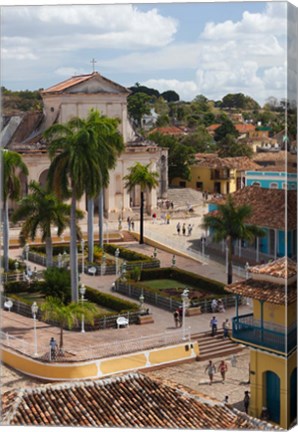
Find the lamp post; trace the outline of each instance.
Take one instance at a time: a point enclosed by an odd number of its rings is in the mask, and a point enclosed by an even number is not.
[[[127,266],[126,261],[123,261],[122,268],[122,275],[124,278],[127,270],[126,269],[126,264]]]
[[[28,262],[29,250],[29,246],[26,242],[26,244],[24,248],[26,260],[26,274],[28,274]]]
[[[84,248],[85,242],[83,238],[81,240],[82,259],[82,272],[80,273],[84,274]]]
[[[115,251],[115,259],[116,271],[116,275],[118,275],[119,269],[119,256],[120,252],[118,247]]]
[[[58,255],[58,268],[61,268],[62,266],[62,255],[60,252]]]
[[[62,263],[63,261],[63,267],[66,266],[66,260],[67,254],[65,250],[63,253],[63,258]]]
[[[202,237],[201,239],[202,249],[202,253],[203,257],[205,255],[205,251],[206,237]]]
[[[184,340],[186,339],[185,334],[185,316],[186,304],[188,300],[189,289],[184,289],[183,293],[181,294],[182,304],[182,327],[182,335],[183,333],[182,339]]]
[[[106,256],[105,251],[102,256],[101,269],[101,275],[104,275],[106,270]]]
[[[37,350],[37,336],[36,321],[36,317],[38,310],[38,306],[36,302],[34,302],[31,307],[32,315],[33,315],[34,325],[34,356],[36,356],[38,355]]]
[[[156,260],[157,254],[157,249],[155,246],[153,253],[153,256]]]
[[[246,262],[245,267],[245,275],[246,281],[249,277],[249,264],[250,263]]]
[[[16,273],[16,280],[18,280],[18,274],[19,262],[16,260],[14,264],[15,269]]]
[[[140,304],[140,309],[142,312],[143,308],[144,302],[144,297],[143,290],[142,288],[141,294],[139,298]]]
[[[81,297],[81,302],[83,307],[84,300],[84,296],[86,291],[85,285],[84,287],[84,284],[81,284],[79,290]],[[82,314],[81,325],[81,333],[85,333],[84,320],[84,314]]]
[[[225,256],[226,255],[225,259],[226,257],[226,274],[228,274],[228,260],[229,248],[226,246],[225,252],[226,252]]]

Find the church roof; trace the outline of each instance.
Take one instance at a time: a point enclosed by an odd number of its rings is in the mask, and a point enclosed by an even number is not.
[[[6,392],[2,397],[2,424],[11,425],[60,426],[78,426],[139,428],[224,429],[230,430],[239,429],[257,429],[265,430],[269,428],[279,429],[252,417],[220,402],[207,400],[198,394],[190,394],[186,388],[167,385],[160,381],[138,373],[132,373],[125,375],[104,379],[57,384]]]
[[[120,92],[129,94],[130,92],[128,89],[104,77],[97,72],[92,72],[94,73],[74,76],[61,82],[54,85],[40,92],[43,95],[61,93],[76,86],[92,79],[99,79],[104,81],[112,86],[117,88]]]

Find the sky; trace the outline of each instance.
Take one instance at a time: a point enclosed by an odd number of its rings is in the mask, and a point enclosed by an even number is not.
[[[285,97],[287,58],[287,2],[249,2],[226,3],[162,3],[106,4],[38,6],[1,6],[1,85],[11,90],[33,90],[49,87],[74,75],[90,73],[94,70],[90,60],[96,59],[95,70],[104,76],[126,87],[139,83],[162,91],[175,90],[182,100],[189,101],[201,93],[210,99],[218,100],[228,93],[243,93],[252,97],[262,105],[271,96],[279,99]]]

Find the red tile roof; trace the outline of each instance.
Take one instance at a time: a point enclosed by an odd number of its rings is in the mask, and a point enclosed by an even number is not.
[[[288,279],[293,277],[297,275],[297,269],[296,262],[287,257],[283,257],[268,263],[260,265],[253,266],[249,268],[249,272],[254,274],[263,275],[268,275],[277,278]]]
[[[208,132],[212,132],[219,128],[221,125],[222,124],[213,124],[211,125],[206,128]]]
[[[222,403],[207,401],[193,394],[188,393],[184,390],[163,384],[160,380],[154,380],[145,375],[133,373],[127,375],[92,381],[60,384],[7,392],[2,397],[2,424],[7,425],[64,426],[72,426],[158,428],[205,429],[266,429],[271,428],[269,424],[253,418]]]
[[[196,162],[195,160],[195,165],[201,167],[213,169],[223,169],[223,168],[240,170],[244,171],[245,170],[254,170],[259,168],[259,165],[255,163],[249,158],[245,156],[241,157],[231,157],[221,158],[215,153],[207,154],[201,153],[197,153],[195,156]]]
[[[169,126],[167,127],[161,127],[155,128],[149,132],[149,134],[158,133],[165,135],[185,135],[185,131],[184,130],[174,126]]]
[[[74,76],[70,78],[52,86],[42,91],[41,90],[41,94],[56,93],[60,93],[67,89],[68,89],[89,80],[93,78],[100,78],[108,82],[123,92],[129,93],[130,91],[126,88],[104,77],[97,72],[92,72],[94,73],[89,74]]]
[[[252,214],[246,221],[247,224],[254,224],[260,227],[266,227],[276,229],[285,229],[286,217],[286,209],[287,211],[287,219],[288,229],[292,230],[296,228],[297,216],[297,191],[290,191],[271,189],[267,189],[254,186],[249,186],[241,189],[232,194],[233,199],[236,206],[247,204],[251,206],[252,210]],[[226,200],[226,197],[221,197],[219,198],[211,198],[209,202],[217,204],[224,204]],[[286,192],[287,194],[287,209],[286,206]],[[215,209],[214,213],[218,211]]]
[[[238,123],[240,124],[234,124],[234,126],[236,129],[240,134],[247,133],[251,131],[253,131],[257,128],[254,125],[250,124],[244,124]]]

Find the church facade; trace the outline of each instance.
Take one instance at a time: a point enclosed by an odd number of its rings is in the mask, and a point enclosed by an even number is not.
[[[146,193],[146,210],[149,214],[157,204],[157,198],[166,198],[168,185],[167,166],[168,155],[167,150],[145,140],[134,132],[128,118],[127,105],[128,89],[104,77],[97,72],[85,75],[75,76],[41,91],[43,102],[43,112],[29,112],[23,115],[11,116],[3,119],[1,135],[1,146],[20,153],[29,170],[28,178],[22,178],[23,192],[27,193],[30,180],[38,181],[41,185],[45,183],[50,162],[43,133],[47,128],[55,123],[65,123],[73,117],[85,118],[92,108],[109,117],[120,119],[119,130],[123,137],[125,145],[125,151],[119,156],[116,168],[110,171],[110,182],[104,193],[104,207],[105,217],[109,219],[122,218],[132,214],[135,207],[139,206],[139,198],[140,194],[138,188],[128,193],[124,186],[123,177],[128,173],[128,169],[137,162],[144,164],[151,163],[151,170],[159,172],[159,188]],[[77,206],[82,210],[86,210],[86,197],[84,195]],[[12,202],[11,207],[16,206]]]

